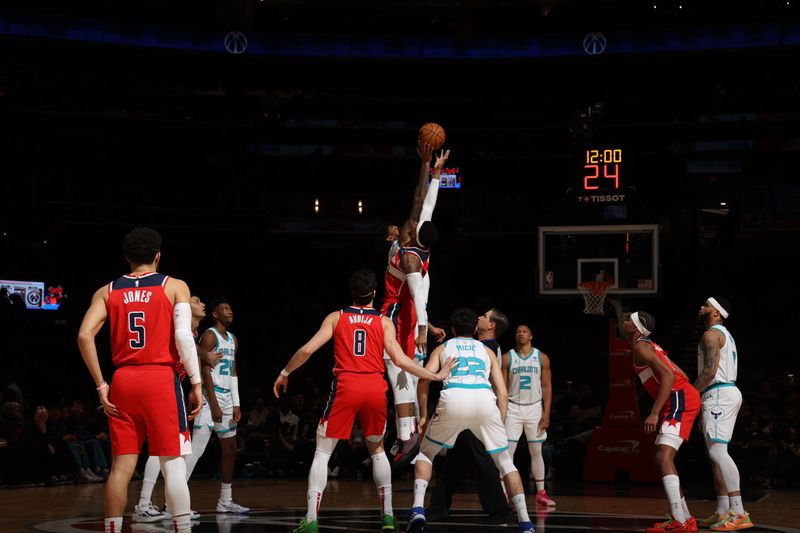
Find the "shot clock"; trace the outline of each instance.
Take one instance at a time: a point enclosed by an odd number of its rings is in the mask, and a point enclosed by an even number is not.
[[[589,148],[585,150],[582,180],[582,189],[584,193],[604,192],[613,193],[621,189],[621,172],[623,161],[623,150],[619,148]]]

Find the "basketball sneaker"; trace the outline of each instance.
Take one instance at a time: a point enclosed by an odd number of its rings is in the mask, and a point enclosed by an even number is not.
[[[682,523],[675,520],[673,518],[670,514],[667,514],[667,521],[656,523],[651,527],[647,528],[646,533],[663,533],[667,532],[680,533],[688,533],[692,531],[696,531],[696,522],[691,518]],[[694,529],[689,529],[694,525]]]
[[[172,520],[172,516],[167,507],[165,503],[160,512],[161,512],[163,516],[162,520],[170,521]],[[194,520],[199,519],[201,515],[197,512],[193,510],[190,510],[190,520]]]
[[[382,531],[398,531],[398,523],[396,519],[393,515],[383,514],[382,519]]]
[[[413,507],[410,512],[409,519],[407,525],[406,531],[409,533],[421,533],[424,529],[426,522],[426,518],[424,508],[420,507]]]
[[[748,513],[746,513],[739,515],[729,513],[725,519],[709,527],[713,531],[734,531],[736,530],[752,528],[753,524]]]
[[[529,522],[520,522],[518,525],[518,533],[536,533],[533,525],[532,522],[528,521]]]
[[[293,530],[292,529],[292,533],[319,533],[319,528],[318,521],[316,520],[309,522],[307,521],[306,517],[303,517],[298,527]]]
[[[236,503],[232,499],[226,502],[219,499],[216,506],[216,513],[227,513],[242,514],[250,512],[250,508],[242,506]]]
[[[718,523],[726,520],[726,516],[720,515],[715,512],[715,513],[708,517],[697,521],[697,524],[699,528],[709,529],[712,526]]]
[[[137,504],[132,515],[132,521],[136,522],[145,523],[160,521],[166,517],[158,508],[151,503],[146,504],[148,505],[141,506]]]
[[[552,507],[556,507],[556,502],[549,497],[546,491],[543,489],[538,491],[535,497],[535,504],[538,505]]]

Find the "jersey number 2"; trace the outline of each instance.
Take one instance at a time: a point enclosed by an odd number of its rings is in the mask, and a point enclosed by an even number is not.
[[[527,376],[523,375],[524,376],[519,376],[519,386],[520,390],[531,390],[531,376]]]
[[[142,311],[128,312],[128,320],[129,332],[134,336],[128,340],[131,348],[136,349],[140,349],[144,348],[146,340],[146,332],[144,324],[145,318],[145,313]]]

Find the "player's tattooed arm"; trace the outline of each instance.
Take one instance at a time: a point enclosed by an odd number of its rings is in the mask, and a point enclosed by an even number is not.
[[[703,367],[694,383],[694,387],[699,391],[702,391],[710,385],[713,380],[718,368],[720,353],[720,336],[715,330],[709,330],[704,333],[700,343],[704,354],[703,361]]]

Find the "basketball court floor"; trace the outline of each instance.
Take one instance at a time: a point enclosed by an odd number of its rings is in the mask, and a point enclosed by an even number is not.
[[[581,484],[551,493],[558,503],[557,509],[548,511],[529,504],[532,519],[538,532],[602,531],[607,532],[625,532],[642,531],[663,517],[666,506],[660,486],[649,484],[620,489],[610,484]],[[214,512],[218,491],[217,481],[201,479],[190,481],[193,507],[202,516],[192,524],[195,532],[242,533],[246,532],[287,533],[295,527],[305,512],[306,483],[305,479],[263,479],[237,480],[234,485],[234,497],[239,503],[253,507],[248,516],[221,515]],[[103,530],[103,484],[88,484],[6,490],[0,491],[0,532],[70,532]],[[380,523],[374,486],[370,480],[349,480],[329,480],[320,511],[321,531],[380,532]],[[744,502],[756,525],[751,532],[800,532],[800,491],[766,491],[756,500]],[[453,532],[497,533],[516,530],[516,524],[493,524],[481,513],[477,495],[473,493],[459,493],[454,496],[453,509],[448,519],[429,523],[425,531],[444,533]],[[405,517],[412,499],[412,481],[405,479],[394,484],[394,504],[402,531],[405,527]],[[132,523],[126,518],[122,532],[171,532],[170,523],[143,524]],[[705,516],[712,513],[716,502],[690,499],[687,504],[696,516]],[[133,481],[129,495],[129,509],[137,501],[140,481]],[[162,481],[154,492],[154,504],[163,502]]]

